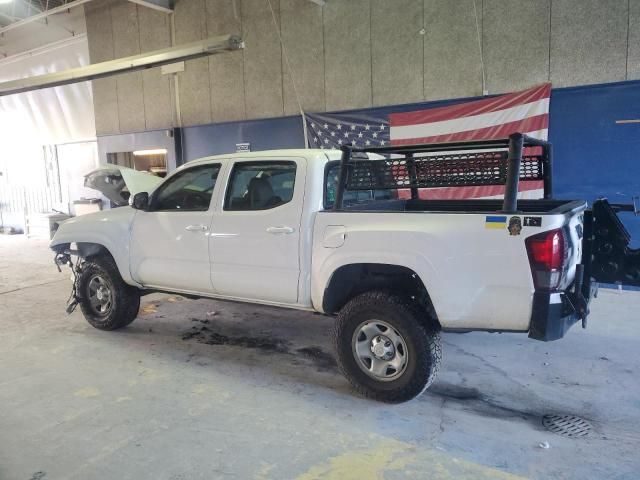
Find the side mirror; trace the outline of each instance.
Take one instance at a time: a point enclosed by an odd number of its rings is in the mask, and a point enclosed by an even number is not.
[[[149,206],[149,194],[146,192],[139,192],[134,195],[132,203],[132,208],[139,210],[147,210]]]

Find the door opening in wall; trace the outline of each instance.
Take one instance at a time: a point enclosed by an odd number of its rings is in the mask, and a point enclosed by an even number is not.
[[[161,148],[156,149],[150,149],[127,152],[121,152],[107,153],[107,163],[118,166],[130,168],[139,171],[144,171],[163,178],[167,175],[167,149]]]

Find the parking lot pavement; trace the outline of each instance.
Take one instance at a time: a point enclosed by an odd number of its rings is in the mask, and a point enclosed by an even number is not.
[[[0,236],[0,479],[207,479],[218,478],[265,479],[456,478],[541,479],[640,479],[640,354],[639,293],[603,290],[594,302],[588,330],[575,326],[562,341],[542,344],[519,334],[443,334],[443,364],[437,382],[418,399],[401,405],[384,405],[357,397],[336,367],[329,335],[331,318],[295,311],[155,294],[144,297],[138,320],[119,332],[101,332],[89,326],[78,311],[67,317],[63,309],[70,292],[69,272],[58,274],[45,241]],[[545,430],[541,418],[549,414],[578,416],[592,427],[587,436],[570,438]]]

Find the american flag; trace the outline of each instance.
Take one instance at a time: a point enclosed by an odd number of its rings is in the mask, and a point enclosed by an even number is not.
[[[343,145],[349,144],[359,147],[377,147],[390,145],[390,126],[387,119],[377,119],[371,116],[365,115],[331,114],[306,114],[309,140],[311,148],[338,149]]]
[[[549,112],[551,84],[547,83],[523,91],[446,106],[386,115],[364,114],[306,114],[309,144],[314,148],[339,148],[343,145],[349,144],[359,147],[369,147],[504,138],[515,132],[520,132],[546,141],[548,134]],[[470,187],[444,187],[419,193],[421,197],[434,199],[481,198],[501,197],[504,193],[504,185]],[[541,198],[543,194],[542,182],[535,181],[520,183],[520,198]]]

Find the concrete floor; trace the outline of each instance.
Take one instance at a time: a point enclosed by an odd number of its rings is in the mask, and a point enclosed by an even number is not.
[[[70,290],[69,273],[57,273],[45,241],[0,235],[0,480],[8,479],[297,479],[458,478],[469,479],[640,479],[640,370],[638,309],[640,293],[601,291],[586,331],[575,326],[565,339],[547,345],[516,334],[444,334],[444,364],[436,384],[420,398],[406,404],[390,406],[358,398],[336,370],[328,335],[332,320],[318,315],[163,295],[145,296],[139,319],[120,332],[101,332],[89,326],[78,311],[67,317],[63,309]],[[571,413],[588,419],[595,429],[588,438],[570,439],[543,430],[540,417],[547,413]]]

